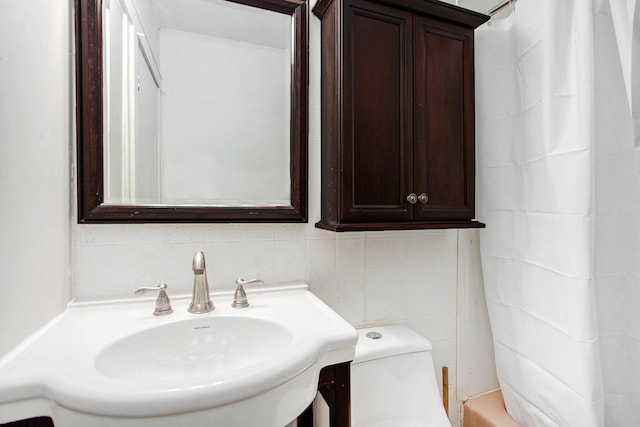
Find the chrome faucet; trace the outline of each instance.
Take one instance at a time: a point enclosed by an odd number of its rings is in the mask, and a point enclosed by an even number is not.
[[[198,314],[210,312],[215,308],[210,298],[209,289],[207,279],[204,252],[199,251],[195,253],[193,260],[192,267],[194,274],[194,280],[192,300],[187,311]]]

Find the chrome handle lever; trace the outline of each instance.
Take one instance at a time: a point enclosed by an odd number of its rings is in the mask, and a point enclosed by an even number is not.
[[[164,283],[160,283],[155,287],[140,287],[135,290],[134,293],[140,295],[145,293],[148,291],[162,291],[167,289],[168,285]]]
[[[166,291],[168,284],[162,283],[155,287],[141,287],[136,289],[133,293],[140,295],[145,293],[148,291],[159,291],[159,293],[155,303],[155,309],[152,315],[161,316],[170,314],[174,311],[171,306],[170,300]]]
[[[265,283],[259,279],[245,280],[240,278],[236,280],[237,288],[234,295],[234,302],[230,305],[234,308],[245,308],[249,306],[249,305],[243,285],[252,284],[260,284]]]
[[[245,279],[240,278],[236,280],[236,284],[239,285],[254,284],[263,284],[264,282],[263,280],[259,279],[243,280]]]

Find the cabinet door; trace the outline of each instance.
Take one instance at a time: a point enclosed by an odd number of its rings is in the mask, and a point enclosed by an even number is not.
[[[405,200],[412,188],[412,134],[411,65],[412,55],[411,40],[413,23],[409,13],[358,0],[348,0],[344,2],[343,63],[343,109],[341,162],[342,180],[341,214],[343,221],[389,221],[410,219],[412,215],[411,205]]]
[[[446,219],[465,220],[472,219],[474,215],[474,170],[475,166],[474,145],[474,98],[473,75],[473,30],[425,18],[416,18],[415,45],[415,90],[414,145],[415,167],[414,182],[416,195],[425,194],[429,200],[416,203],[416,218],[434,220]]]

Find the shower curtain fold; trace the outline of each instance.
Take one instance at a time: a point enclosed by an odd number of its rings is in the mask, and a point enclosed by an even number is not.
[[[609,6],[613,29],[614,29],[626,92],[634,124],[634,145],[636,149],[636,157],[640,159],[640,2],[636,0],[610,0],[601,7]]]

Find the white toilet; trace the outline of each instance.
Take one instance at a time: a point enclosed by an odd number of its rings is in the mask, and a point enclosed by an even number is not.
[[[382,326],[358,330],[359,338],[356,348],[356,355],[351,366],[351,389],[352,427],[451,427],[443,406],[436,380],[431,352],[432,347],[430,342],[409,328],[402,326]]]

